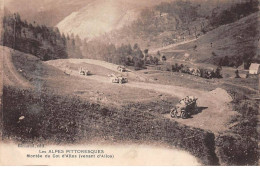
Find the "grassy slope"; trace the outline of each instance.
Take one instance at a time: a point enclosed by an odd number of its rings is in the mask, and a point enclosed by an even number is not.
[[[54,89],[54,82],[64,85],[70,81],[76,80],[67,77],[60,71],[46,65],[38,60],[32,59],[33,56],[15,51],[13,55],[14,64],[23,70],[22,75],[32,83],[35,89],[20,89],[19,86],[5,86],[3,99],[4,103],[4,126],[3,135],[5,139],[10,139],[15,141],[36,142],[49,142],[57,144],[72,143],[91,143],[95,142],[104,143],[109,143],[124,142],[165,144],[172,147],[176,147],[190,152],[201,160],[203,164],[210,165],[218,165],[218,160],[214,152],[214,134],[202,130],[181,125],[176,122],[168,120],[158,114],[164,112],[155,105],[161,105],[168,106],[172,103],[148,102],[146,104],[136,103],[124,106],[119,109],[95,103],[91,103],[79,96],[58,92],[61,89]],[[90,80],[89,86],[96,87]],[[26,117],[23,121],[18,119],[22,116]],[[155,111],[145,111],[149,107]]]
[[[87,101],[105,104],[114,107],[114,106],[119,107],[124,104],[133,103],[139,102],[140,100],[147,101],[155,100],[159,98],[158,93],[152,91],[135,88],[131,88],[131,90],[125,90],[125,87],[120,85],[99,83],[93,80],[89,80],[72,76],[68,76],[64,74],[64,72],[46,64],[38,59],[32,55],[25,54],[17,51],[13,53],[13,61],[16,68],[23,70],[21,73],[23,77],[29,81],[34,86],[36,91],[42,92],[55,93],[61,95],[65,94],[72,96],[78,96]],[[88,66],[88,69],[96,74],[108,74],[111,72],[104,68],[98,67],[93,66],[83,65],[76,65],[72,64],[70,68],[77,70],[77,66]],[[176,103],[176,99],[168,96],[169,99],[173,101],[172,104]],[[106,79],[109,81],[109,78]]]
[[[257,29],[258,23],[259,12],[257,12],[239,20],[237,22],[221,26],[209,32],[195,41],[170,49],[163,51],[168,53],[172,52],[176,49],[185,49],[190,55],[189,59],[201,62],[212,63],[217,62],[218,58],[228,56],[234,58],[246,56],[251,55],[257,50],[258,33]],[[178,57],[183,59],[183,52]],[[217,55],[213,56],[212,52],[213,52]],[[198,47],[194,50],[195,45]],[[212,42],[212,47],[210,46]]]

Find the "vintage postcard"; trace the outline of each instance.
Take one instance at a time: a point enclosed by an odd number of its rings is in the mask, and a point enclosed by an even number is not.
[[[256,166],[260,165],[259,154],[260,117],[259,113],[260,35],[260,5],[258,0],[0,0],[0,139],[0,165],[20,165],[105,166],[236,166]]]

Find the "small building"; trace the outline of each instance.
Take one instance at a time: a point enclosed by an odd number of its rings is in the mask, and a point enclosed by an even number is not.
[[[249,74],[260,74],[260,64],[255,63],[251,63],[250,67],[249,68]]]

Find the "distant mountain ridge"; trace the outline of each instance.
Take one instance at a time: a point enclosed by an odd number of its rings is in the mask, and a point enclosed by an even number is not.
[[[88,38],[93,38],[103,34],[130,24],[138,18],[140,12],[143,8],[158,4],[166,0],[153,1],[151,0],[146,1],[128,0],[96,0],[83,7],[79,10],[72,13],[56,25],[60,30],[62,32],[70,34],[79,35],[81,39]]]
[[[33,22],[35,21],[38,25],[54,26],[62,20],[73,12],[78,10],[83,6],[84,6],[93,1],[94,0],[3,0],[4,6],[6,8],[12,13],[14,13],[18,12],[21,16],[23,18],[32,23]]]
[[[128,23],[131,23],[138,15],[138,11],[128,6],[124,6],[120,3],[111,0],[105,1],[95,1],[80,9],[79,11],[71,13],[71,14],[60,22],[57,26],[61,32],[63,32],[71,34],[78,35],[82,38],[92,38],[120,27]]]

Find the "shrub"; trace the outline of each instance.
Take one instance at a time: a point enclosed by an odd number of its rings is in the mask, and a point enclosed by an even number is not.
[[[136,70],[142,69],[144,65],[144,61],[138,57],[134,57],[133,59],[134,65]]]
[[[216,139],[217,153],[220,158],[220,161],[222,165],[256,165],[258,161],[258,156],[257,151],[258,147],[257,146],[257,142],[252,140],[248,137],[244,138],[240,136],[231,135],[227,134],[225,134],[217,137]]]
[[[162,61],[166,61],[166,56],[163,55],[161,59]]]
[[[259,106],[258,102],[254,100],[251,100],[246,96],[242,93],[248,93],[247,89],[239,88],[228,85],[224,86],[233,99],[232,103],[234,111],[235,110],[241,115],[233,116],[230,122],[232,126],[227,133],[220,134],[216,138],[216,152],[219,158],[222,165],[257,165],[259,157],[258,150],[258,139],[259,135],[257,131],[257,118]]]

